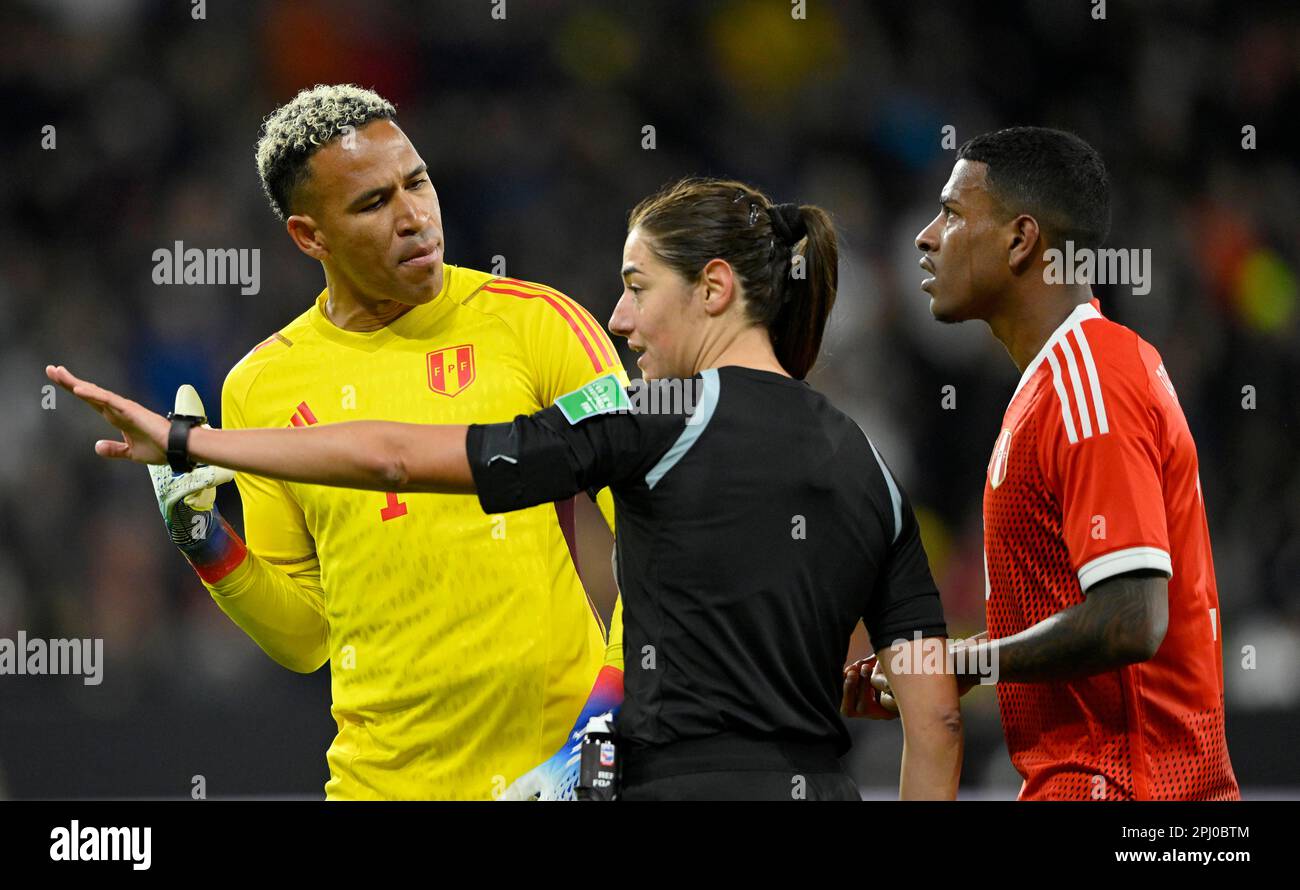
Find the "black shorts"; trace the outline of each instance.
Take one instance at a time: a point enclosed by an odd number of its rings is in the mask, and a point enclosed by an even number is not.
[[[654,748],[631,748],[625,749],[621,800],[736,800],[740,801],[839,800],[861,800],[856,784],[842,768],[831,744],[786,742],[721,733],[707,738],[690,740]]]

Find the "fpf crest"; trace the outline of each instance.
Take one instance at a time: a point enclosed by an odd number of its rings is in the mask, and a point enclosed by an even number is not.
[[[454,397],[465,390],[474,380],[476,376],[474,349],[472,343],[435,350],[427,354],[427,369],[428,383],[431,390],[442,395]]]

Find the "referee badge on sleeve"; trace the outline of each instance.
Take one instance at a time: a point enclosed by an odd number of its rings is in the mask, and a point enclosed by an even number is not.
[[[556,402],[570,425],[575,425],[585,419],[600,414],[621,412],[630,410],[632,406],[625,390],[615,374],[611,373],[597,378],[580,388],[559,397]]]

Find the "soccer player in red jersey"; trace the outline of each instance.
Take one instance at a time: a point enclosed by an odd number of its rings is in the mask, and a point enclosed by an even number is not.
[[[1070,248],[1097,253],[1109,227],[1109,185],[1101,157],[1073,134],[1041,128],[1013,128],[979,136],[964,145],[941,197],[941,211],[916,237],[932,313],[941,322],[984,320],[1022,372],[994,446],[984,490],[987,633],[958,645],[964,690],[996,670],[998,704],[1011,760],[1024,778],[1020,799],[1239,799],[1225,739],[1221,617],[1194,440],[1158,351],[1131,330],[1104,318],[1087,282],[1066,283],[1048,267]]]

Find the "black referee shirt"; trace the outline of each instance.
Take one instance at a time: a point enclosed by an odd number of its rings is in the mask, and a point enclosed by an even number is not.
[[[563,398],[548,409],[501,424],[470,426],[467,450],[481,505],[491,515],[611,487],[616,507],[616,573],[624,608],[625,702],[618,720],[620,733],[635,745],[659,745],[726,732],[833,744],[841,754],[850,744],[838,711],[848,640],[859,618],[879,651],[897,639],[946,634],[941,604],[907,499],[860,427],[805,383],[772,372],[729,366],[705,371],[690,380],[658,381],[622,392],[611,375]]]

